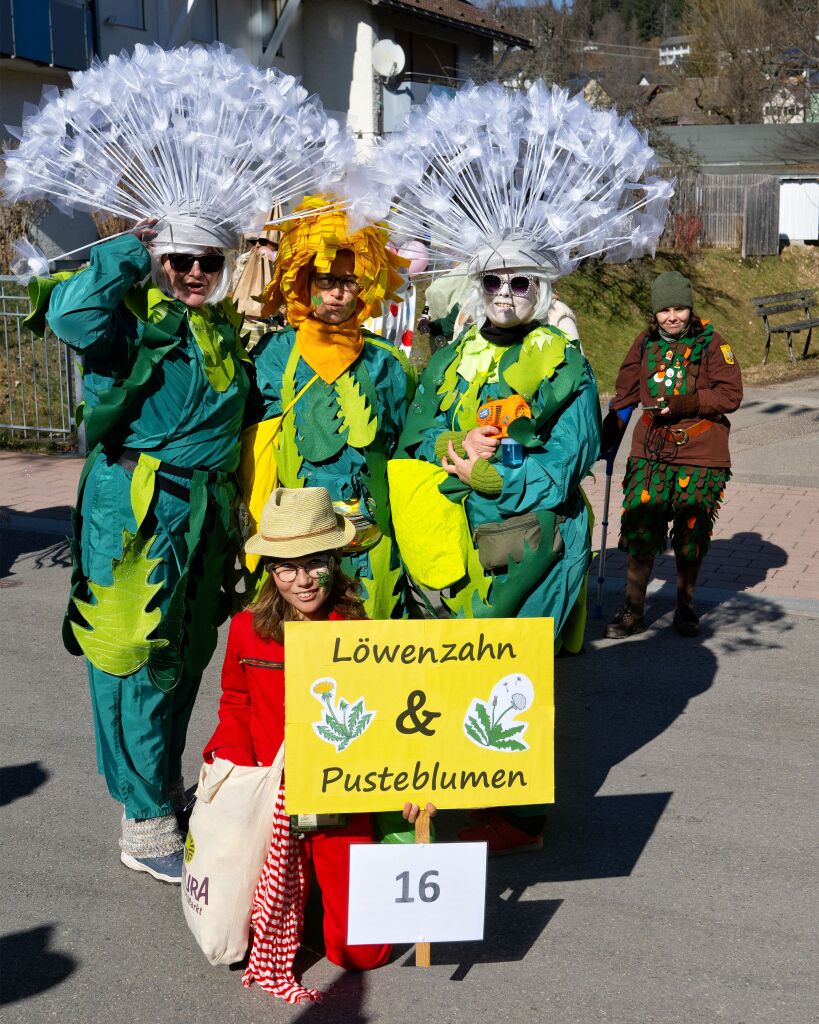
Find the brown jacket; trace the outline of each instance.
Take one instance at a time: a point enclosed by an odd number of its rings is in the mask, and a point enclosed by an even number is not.
[[[667,463],[709,467],[730,467],[729,440],[730,423],[725,416],[738,408],[744,395],[740,367],[725,339],[714,329],[711,342],[703,352],[699,364],[687,367],[687,394],[697,393],[700,400],[700,412],[696,417],[673,420],[666,416],[656,418],[661,425],[688,428],[704,420],[713,422],[711,427],[679,446],[670,441],[663,443],[659,460]],[[647,331],[642,331],[634,340],[618,372],[615,397],[610,404],[610,409],[617,410],[638,404],[634,414],[639,417],[633,433],[631,457],[647,457],[646,442],[647,430],[640,407],[654,405],[657,401],[649,392],[646,350]]]

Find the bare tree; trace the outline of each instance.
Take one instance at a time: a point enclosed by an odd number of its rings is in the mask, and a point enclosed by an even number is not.
[[[814,0],[687,0],[684,15],[684,27],[694,38],[687,73],[700,81],[703,93],[708,79],[719,78],[721,97],[709,99],[709,106],[732,123],[750,123],[759,122],[778,94],[800,76],[794,74],[794,50],[805,49],[815,51],[815,34],[818,21]]]

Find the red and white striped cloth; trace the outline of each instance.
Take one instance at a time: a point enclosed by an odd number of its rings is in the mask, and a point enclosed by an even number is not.
[[[320,991],[301,986],[294,977],[293,964],[302,936],[305,883],[304,868],[299,854],[298,840],[291,836],[289,816],[284,813],[284,781],[282,781],[275,807],[271,844],[254,896],[251,916],[252,946],[248,965],[242,979],[243,986],[248,987],[255,981],[267,992],[290,1003],[305,1001],[316,1002],[322,999]]]

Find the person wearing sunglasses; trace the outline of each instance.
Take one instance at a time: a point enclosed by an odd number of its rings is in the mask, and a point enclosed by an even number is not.
[[[126,867],[174,885],[181,881],[183,841],[175,813],[186,803],[181,763],[188,723],[203,672],[216,646],[217,628],[231,607],[226,591],[240,543],[231,512],[235,497],[233,474],[239,459],[239,438],[250,382],[239,334],[241,318],[225,299],[230,279],[229,250],[238,244],[238,236],[204,217],[177,215],[141,220],[131,232],[94,246],[89,267],[55,284],[46,299],[46,319],[56,335],[84,357],[84,422],[90,454],[80,482],[75,519],[75,563],[64,637],[71,652],[86,655],[100,768],[112,797],[123,805],[120,859]]]
[[[337,507],[356,527],[356,538],[345,555],[344,570],[360,581],[367,614],[376,619],[402,616],[412,604],[392,533],[386,462],[394,452],[414,389],[414,377],[405,359],[393,344],[364,330],[361,325],[387,302],[398,301],[404,262],[387,248],[388,234],[377,224],[351,232],[344,213],[334,208],[326,197],[305,198],[293,219],[282,226],[281,242],[272,280],[264,295],[263,313],[275,312],[284,302],[289,328],[263,337],[251,353],[263,402],[261,431],[276,430],[276,446],[256,444],[256,454],[246,447],[254,471],[242,474],[262,493],[257,481],[275,479],[281,487],[324,486]],[[246,502],[254,519],[262,503],[246,493]],[[263,472],[258,459],[275,458],[275,467]]]
[[[474,323],[452,344],[434,354],[422,376],[401,439],[399,455],[433,465],[427,492],[419,484],[420,467],[405,470],[409,484],[405,502],[399,489],[401,466],[395,462],[390,471],[401,551],[410,573],[426,585],[442,589],[444,605],[457,617],[553,617],[556,649],[576,653],[584,640],[586,575],[590,560],[590,519],[580,485],[599,455],[600,416],[595,378],[576,341],[546,322],[557,267],[537,244],[512,239],[479,251],[469,267],[471,285],[462,302]],[[459,835],[464,841],[487,841],[490,855],[536,849],[541,847],[546,808],[532,805],[478,816]],[[497,410],[508,410],[511,402],[519,419],[501,429],[492,422]],[[459,537],[474,541],[474,556],[451,558]],[[437,573],[425,575],[425,560]]]

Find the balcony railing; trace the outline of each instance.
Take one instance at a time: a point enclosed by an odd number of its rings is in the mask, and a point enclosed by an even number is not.
[[[91,12],[86,0],[0,0],[0,57],[9,57],[70,70],[84,69],[88,67],[93,53]]]

